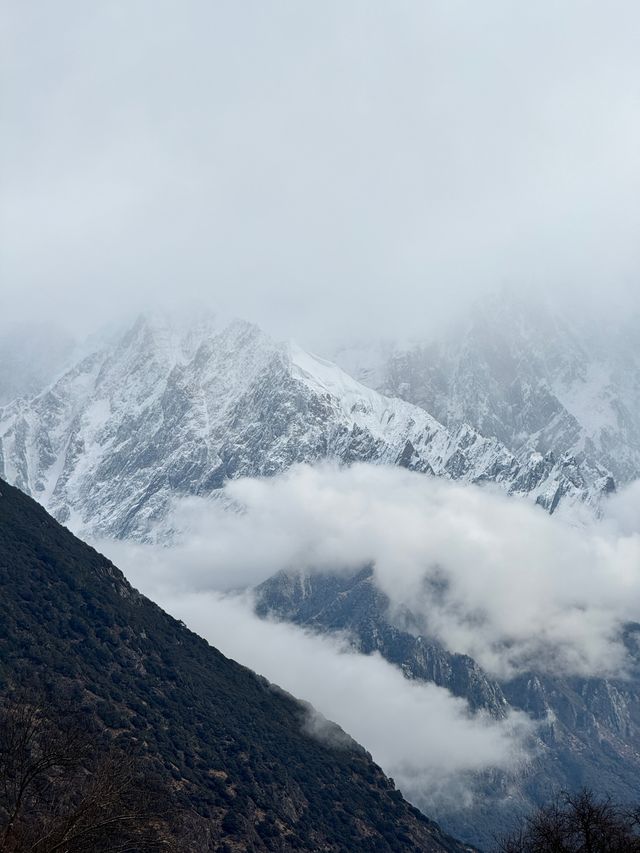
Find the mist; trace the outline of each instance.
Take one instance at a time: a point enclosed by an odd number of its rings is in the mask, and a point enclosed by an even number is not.
[[[72,0],[36,5],[6,0],[0,26],[1,112],[0,281],[3,324],[43,320],[83,334],[100,324],[159,304],[170,309],[194,302],[255,321],[280,337],[295,337],[304,345],[353,337],[427,335],[469,301],[497,287],[615,313],[638,307],[638,234],[640,223],[639,6],[632,1],[522,4],[506,2],[362,2],[317,4],[143,0],[95,5]]]
[[[514,775],[536,754],[535,726],[524,713],[511,711],[505,720],[495,720],[485,713],[471,714],[466,701],[435,685],[406,680],[401,671],[378,655],[355,654],[344,637],[315,635],[293,625],[260,620],[253,611],[250,598],[210,592],[157,596],[158,603],[227,655],[243,663],[281,687],[307,701],[325,717],[337,723],[368,750],[388,775],[392,776],[406,796],[437,808],[446,806],[460,808],[471,805],[477,782],[473,775],[495,769]],[[327,729],[312,715],[308,722],[310,734],[326,738]]]
[[[313,4],[290,0],[114,0],[110,3],[0,1],[0,406],[39,393],[68,367],[142,312],[189,316],[212,312],[220,326],[236,315],[332,360],[341,352],[393,352],[393,346],[435,337],[492,294],[540,302],[575,321],[576,337],[615,357],[597,376],[579,376],[580,356],[568,363],[578,414],[602,404],[592,419],[559,418],[543,425],[551,437],[558,422],[571,448],[618,449],[622,469],[634,453],[635,371],[628,347],[640,309],[640,4],[631,0],[516,3],[511,0],[329,0]],[[406,795],[429,812],[473,805],[482,774],[498,774],[494,801],[508,798],[542,747],[551,767],[589,768],[578,722],[575,742],[541,747],[535,722],[516,710],[496,720],[439,686],[409,678],[378,654],[358,654],[349,634],[318,633],[256,616],[252,588],[278,572],[349,573],[371,565],[373,582],[388,601],[389,622],[472,658],[491,676],[503,681],[531,671],[555,677],[637,678],[638,670],[621,636],[640,611],[640,481],[603,500],[603,516],[594,520],[590,505],[552,517],[528,500],[507,496],[491,485],[473,486],[382,465],[300,465],[269,478],[228,481],[213,497],[177,497],[156,532],[172,545],[109,540],[94,542],[142,592],[226,654],[307,702],[365,746]],[[58,519],[99,518],[132,495],[150,519],[169,488],[181,493],[215,479],[191,477],[183,461],[213,460],[232,417],[208,420],[221,399],[182,382],[168,383],[167,418],[153,376],[105,424],[99,421],[121,391],[120,377],[105,391],[86,374],[89,393],[54,389],[43,409],[22,403],[7,414],[9,453],[25,438],[24,471],[34,461],[34,496],[59,501]],[[94,476],[117,483],[102,505],[83,485]],[[148,362],[142,346],[121,373],[142,378]],[[309,708],[308,733],[324,739],[333,731]],[[295,382],[289,382],[277,418],[297,409]],[[263,444],[247,442],[253,471],[282,466],[260,466]],[[257,433],[277,385],[272,396],[248,412]],[[199,394],[207,427],[191,432]],[[488,331],[487,364],[503,357]],[[539,418],[525,420],[532,449]],[[320,411],[321,390],[301,400]],[[493,399],[482,387],[478,413]],[[229,389],[238,410],[249,399]],[[522,400],[534,384],[523,372]],[[122,448],[136,445],[130,469]],[[612,343],[625,332],[619,360]]]
[[[406,679],[400,670],[379,656],[356,653],[347,634],[319,634],[291,624],[261,619],[254,613],[251,587],[280,570],[347,573],[370,563],[375,584],[390,599],[389,617],[406,628],[406,618],[451,651],[470,654],[493,676],[508,678],[531,669],[548,674],[627,678],[633,667],[620,637],[622,626],[637,614],[640,601],[640,523],[637,482],[611,498],[601,519],[584,528],[580,520],[550,518],[541,508],[486,487],[459,484],[391,467],[361,464],[343,468],[328,464],[313,467],[302,464],[276,477],[230,481],[216,499],[177,499],[170,522],[179,539],[171,548],[113,540],[95,543],[122,568],[135,586],[223,652],[308,702],[363,743],[408,798],[431,810],[470,807],[476,793],[480,773],[500,771],[515,780],[537,753],[535,724],[521,713],[511,713],[503,721],[470,711],[467,703],[435,685]]]
[[[452,652],[469,654],[494,676],[505,677],[532,670],[564,675],[624,677],[630,663],[620,635],[625,622],[636,619],[640,602],[640,519],[637,514],[637,483],[622,492],[607,506],[605,519],[586,527],[553,517],[526,500],[506,496],[492,488],[460,484],[392,467],[359,464],[348,467],[299,465],[273,478],[235,480],[226,485],[218,501],[193,498],[177,501],[170,525],[183,533],[173,549],[128,543],[98,543],[152,598],[168,600],[175,596],[239,589],[255,585],[279,571],[352,572],[371,564],[376,585],[389,599],[391,620],[411,617],[412,630],[436,638]]]

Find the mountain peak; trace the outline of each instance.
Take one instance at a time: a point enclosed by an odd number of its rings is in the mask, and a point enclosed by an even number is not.
[[[346,463],[361,461],[398,465],[467,482],[497,482],[505,491],[529,495],[551,511],[568,502],[597,502],[601,478],[608,473],[601,467],[584,467],[580,454],[557,454],[558,463],[541,462],[533,451],[550,449],[526,445],[520,452],[506,446],[502,437],[486,436],[466,423],[470,418],[452,419],[446,409],[424,405],[422,399],[411,400],[412,386],[403,384],[403,364],[410,366],[414,376],[421,376],[413,355],[395,357],[396,391],[387,395],[362,384],[336,365],[295,345],[278,343],[253,324],[238,319],[222,326],[206,316],[184,323],[166,315],[142,316],[121,336],[71,367],[46,392],[0,411],[0,473],[39,499],[63,522],[94,534],[145,539],[165,521],[174,498],[189,495],[209,495],[235,477],[274,475],[297,463],[330,460]]]

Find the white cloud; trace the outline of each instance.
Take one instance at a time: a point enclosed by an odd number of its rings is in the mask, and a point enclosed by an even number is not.
[[[610,525],[613,535],[631,536],[635,534],[640,534],[640,480],[636,480],[610,496],[604,507],[604,519],[606,524]]]
[[[299,466],[276,478],[230,482],[223,496],[243,510],[230,512],[217,502],[190,499],[179,504],[174,519],[187,533],[176,549],[126,545],[105,547],[143,587],[165,594],[238,588],[260,582],[279,570],[346,571],[372,563],[376,585],[388,595],[396,612],[406,607],[425,632],[440,639],[450,650],[469,654],[492,673],[503,676],[529,668],[587,675],[619,673],[625,669],[625,651],[617,640],[620,623],[640,616],[640,534],[613,530],[611,522],[586,529],[567,525],[524,501],[508,498],[487,488],[465,486],[393,468],[357,465],[348,468]]]
[[[533,727],[524,714],[514,713],[501,722],[481,714],[471,715],[465,701],[434,685],[407,680],[398,669],[377,655],[366,656],[354,653],[345,639],[315,635],[291,625],[257,619],[248,598],[209,592],[156,595],[158,603],[226,654],[261,674],[298,697],[308,701],[327,718],[333,720],[371,752],[375,761],[396,781],[406,795],[434,805],[456,798],[473,796],[473,773],[491,769],[514,771],[527,759]]]
[[[258,583],[281,569],[339,572],[373,564],[375,581],[397,608],[403,607],[453,651],[467,652],[493,673],[504,676],[526,667],[584,674],[624,673],[625,655],[616,635],[621,624],[640,613],[640,536],[631,521],[637,484],[608,504],[606,520],[589,528],[569,526],[530,504],[484,488],[465,486],[384,466],[358,465],[347,468],[297,466],[279,477],[231,481],[217,500],[189,499],[177,502],[172,520],[183,536],[173,548],[106,541],[98,545],[122,567],[135,585],[225,653],[310,703],[369,749],[375,759],[421,807],[434,810],[470,802],[479,773],[496,769],[517,775],[535,747],[535,730],[525,716],[516,712],[500,722],[469,711],[468,704],[435,685],[405,679],[400,670],[376,655],[366,656],[353,652],[347,637],[314,634],[292,625],[257,619],[250,595],[228,591]]]

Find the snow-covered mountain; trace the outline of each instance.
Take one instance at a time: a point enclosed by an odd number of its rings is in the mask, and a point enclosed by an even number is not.
[[[560,315],[529,299],[503,294],[483,301],[438,340],[427,343],[344,346],[333,354],[338,363],[360,380],[386,394],[397,396],[424,408],[451,430],[461,423],[469,423],[484,436],[497,438],[521,461],[533,453],[594,471],[601,468],[610,471],[619,486],[640,476],[640,324],[636,318],[620,318],[612,335],[611,326],[580,315],[579,307],[571,314]]]
[[[595,503],[611,483],[605,468],[534,453],[517,457],[496,438],[485,438],[462,421],[446,428],[423,408],[364,386],[333,364],[306,353],[297,346],[275,342],[257,327],[239,320],[221,327],[209,319],[177,325],[162,318],[142,317],[123,334],[76,363],[43,392],[29,399],[21,398],[0,410],[0,475],[38,499],[47,509],[78,532],[143,539],[166,514],[173,496],[211,494],[232,477],[276,474],[295,463],[332,459],[347,463],[357,460],[401,465],[423,472],[473,482],[495,482],[510,493],[530,495],[551,510],[561,501]]]

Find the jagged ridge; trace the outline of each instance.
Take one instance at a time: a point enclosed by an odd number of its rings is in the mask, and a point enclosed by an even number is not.
[[[208,320],[181,328],[161,320],[143,318],[113,343],[82,359],[42,393],[30,399],[19,399],[0,411],[0,475],[40,501],[60,520],[82,533],[143,539],[165,519],[172,499],[180,495],[209,495],[237,476],[271,476],[297,463],[332,459],[344,463],[359,461],[392,464],[468,482],[493,482],[512,494],[529,495],[553,512],[560,500],[594,505],[611,484],[606,470],[583,469],[575,459],[557,461],[552,454],[518,458],[496,438],[486,438],[463,422],[447,428],[417,405],[379,393],[359,383],[335,365],[308,354],[296,346],[275,343],[257,327],[239,320],[219,329]]]

